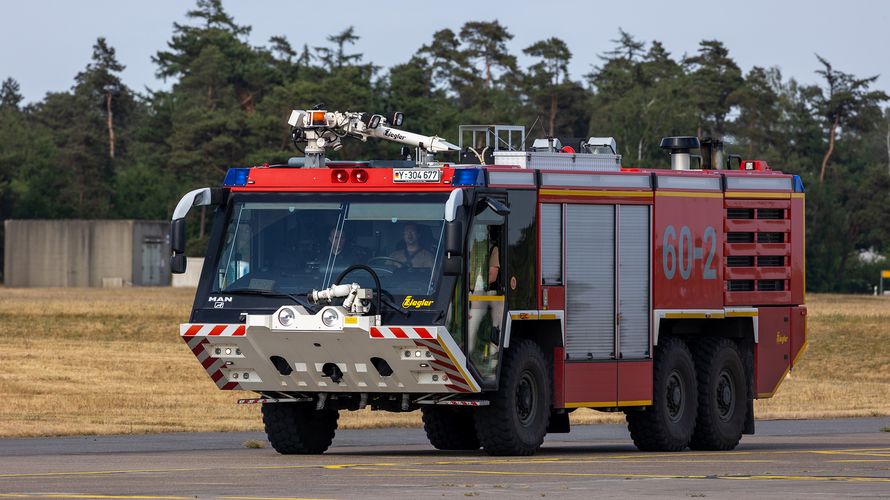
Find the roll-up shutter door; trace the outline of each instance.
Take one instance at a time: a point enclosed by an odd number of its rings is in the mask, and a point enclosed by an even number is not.
[[[619,328],[619,351],[622,358],[643,358],[649,356],[649,319],[650,237],[649,218],[650,210],[648,206],[619,206],[618,222],[619,226],[619,257],[618,310],[620,315]]]
[[[566,211],[566,297],[567,301],[566,324],[566,355],[569,360],[609,359],[613,356],[614,348],[615,307],[615,257],[615,227],[614,206],[594,205],[568,205],[564,206]]]
[[[561,204],[542,204],[540,218],[541,266],[542,285],[555,285],[562,284],[562,215]]]

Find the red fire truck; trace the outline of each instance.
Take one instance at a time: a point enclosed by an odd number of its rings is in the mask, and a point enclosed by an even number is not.
[[[215,206],[208,248],[189,323],[181,325],[180,335],[219,389],[255,392],[240,404],[261,403],[266,432],[274,449],[285,454],[323,453],[332,443],[340,410],[421,411],[430,443],[440,450],[483,450],[494,455],[529,455],[539,448],[547,433],[569,432],[569,414],[577,408],[624,412],[634,442],[640,450],[729,450],[754,429],[753,400],[771,397],[806,347],[804,292],[804,189],[799,177],[771,170],[765,161],[724,159],[722,142],[691,137],[665,138],[661,146],[670,151],[671,169],[623,168],[612,138],[591,138],[564,146],[555,138],[536,140],[529,149],[522,126],[463,126],[459,145],[401,130],[402,116],[313,110],[292,112],[293,140],[306,154],[285,164],[230,169],[222,187],[192,190],[177,205],[171,229],[174,273],[185,271],[185,217],[192,206]],[[324,155],[347,137],[387,139],[416,147],[395,160],[331,161]],[[458,150],[459,164],[436,160],[435,153]]]

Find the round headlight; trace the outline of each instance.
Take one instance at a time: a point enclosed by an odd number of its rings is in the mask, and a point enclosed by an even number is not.
[[[292,309],[288,308],[284,308],[279,311],[278,316],[278,320],[282,326],[290,326],[294,321],[295,317],[295,313]]]
[[[322,314],[322,321],[324,325],[329,327],[333,327],[339,319],[339,315],[336,310],[332,309],[326,309]]]

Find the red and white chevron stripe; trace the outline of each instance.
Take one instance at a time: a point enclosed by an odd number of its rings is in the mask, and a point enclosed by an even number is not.
[[[435,339],[437,335],[434,335],[435,329],[430,329],[422,327],[371,327],[370,334],[370,338],[401,339]]]
[[[182,334],[183,339],[216,385],[222,390],[232,390],[239,389],[239,384],[236,382],[226,381],[221,370],[225,365],[225,361],[211,357],[209,350],[210,345],[205,335],[201,336],[195,335],[188,336]],[[243,325],[232,325],[239,326],[243,329]],[[191,325],[194,326],[204,326],[202,325]],[[219,326],[217,325],[208,325],[211,326]]]
[[[451,359],[439,343],[435,341],[421,340],[413,340],[418,347],[427,348],[431,353],[433,358],[430,364],[438,370],[445,372],[448,375],[450,383],[444,386],[456,392],[473,392],[469,384]]]
[[[183,337],[228,336],[244,336],[246,333],[246,326],[238,324],[182,324],[180,327],[180,335]]]

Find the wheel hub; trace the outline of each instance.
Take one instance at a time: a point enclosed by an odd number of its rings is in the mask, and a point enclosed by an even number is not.
[[[677,422],[681,419],[683,412],[683,402],[684,398],[683,389],[680,377],[678,373],[674,370],[668,379],[665,392],[668,415],[672,422]]]
[[[722,370],[719,377],[716,388],[716,399],[718,412],[720,420],[726,422],[731,418],[735,410],[735,406],[736,402],[734,385],[731,375],[727,370]]]
[[[524,373],[520,379],[516,391],[516,402],[517,414],[521,424],[526,425],[533,421],[536,413],[537,387],[530,373]]]

